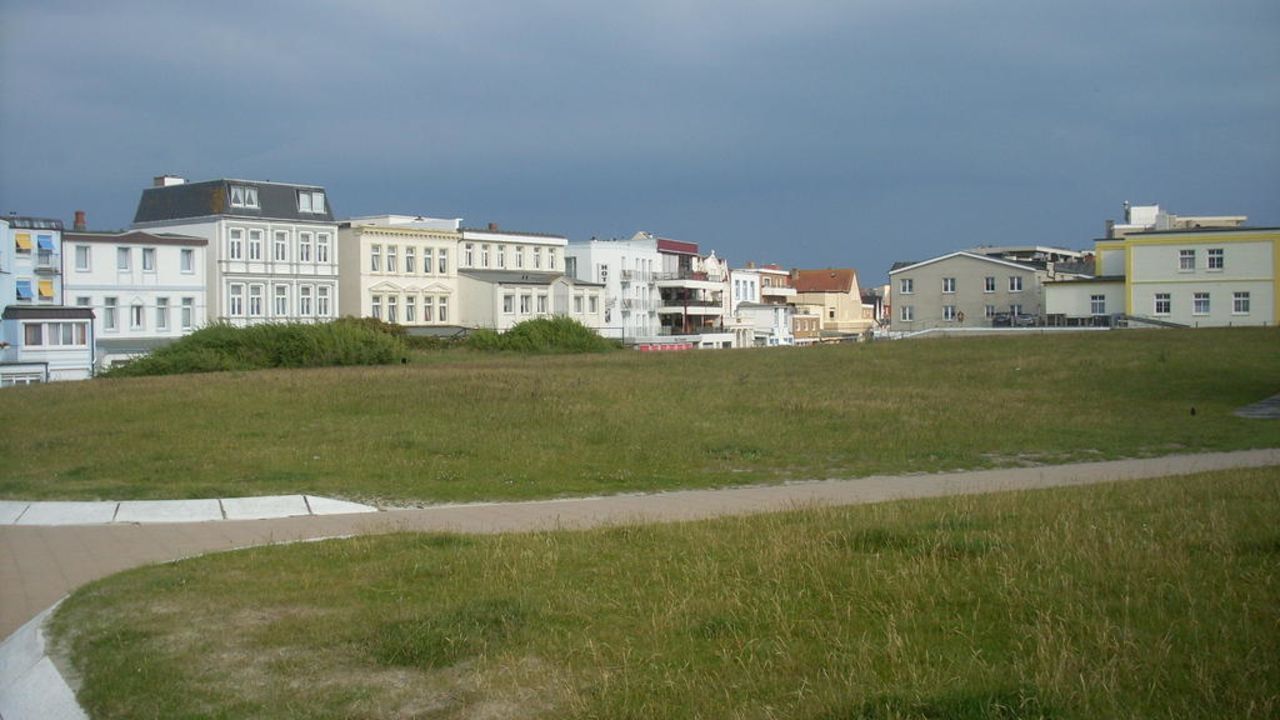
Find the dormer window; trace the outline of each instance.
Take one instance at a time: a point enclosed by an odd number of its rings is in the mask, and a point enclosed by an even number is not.
[[[256,187],[248,186],[232,185],[230,197],[231,201],[230,203],[233,208],[250,208],[255,209],[259,208],[259,201]]]
[[[298,212],[321,214],[325,213],[325,199],[323,191],[298,191]]]

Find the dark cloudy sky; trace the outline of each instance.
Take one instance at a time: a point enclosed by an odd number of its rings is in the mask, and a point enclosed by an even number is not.
[[[1274,0],[1040,1],[1030,0],[644,0],[548,0],[220,2],[0,0],[0,211],[62,217],[84,208],[96,229],[129,224],[140,192],[156,174],[281,180],[325,185],[338,216],[396,212],[465,218],[468,224],[562,233],[574,240],[629,235],[638,230],[701,243],[738,264],[750,260],[794,266],[854,266],[868,280],[881,280],[895,259],[917,259],[977,244],[1034,243],[1087,247],[1126,200],[1158,203],[1183,214],[1248,214],[1255,225],[1280,226],[1280,4]]]

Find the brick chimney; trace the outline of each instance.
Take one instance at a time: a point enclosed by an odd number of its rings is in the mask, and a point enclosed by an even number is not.
[[[499,225],[493,222],[489,222],[487,228],[490,231],[499,231]]]
[[[86,230],[86,213],[82,210],[76,210],[74,213],[74,217],[73,230],[75,231],[82,232]]]

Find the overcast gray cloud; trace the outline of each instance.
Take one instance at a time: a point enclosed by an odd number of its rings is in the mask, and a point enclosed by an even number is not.
[[[509,2],[79,2],[0,0],[0,202],[5,210],[65,217],[82,207],[98,227],[126,226],[150,176],[171,171],[195,179],[229,176],[323,183],[338,214],[429,213],[583,238],[646,230],[699,242],[737,261],[777,261],[787,265],[853,265],[870,278],[883,278],[889,263],[980,243],[1031,242],[1086,246],[1125,200],[1162,203],[1180,213],[1247,213],[1256,224],[1280,226],[1280,7],[1271,0],[1037,3],[1000,0],[890,2],[657,1],[605,3],[553,0]]]

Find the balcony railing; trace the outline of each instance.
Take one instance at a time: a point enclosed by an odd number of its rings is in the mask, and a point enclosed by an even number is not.
[[[60,253],[46,252],[38,252],[35,259],[35,272],[43,274],[61,274],[61,262]]]
[[[652,280],[656,274],[649,271],[637,270],[621,270],[621,280],[624,282],[648,282]]]

